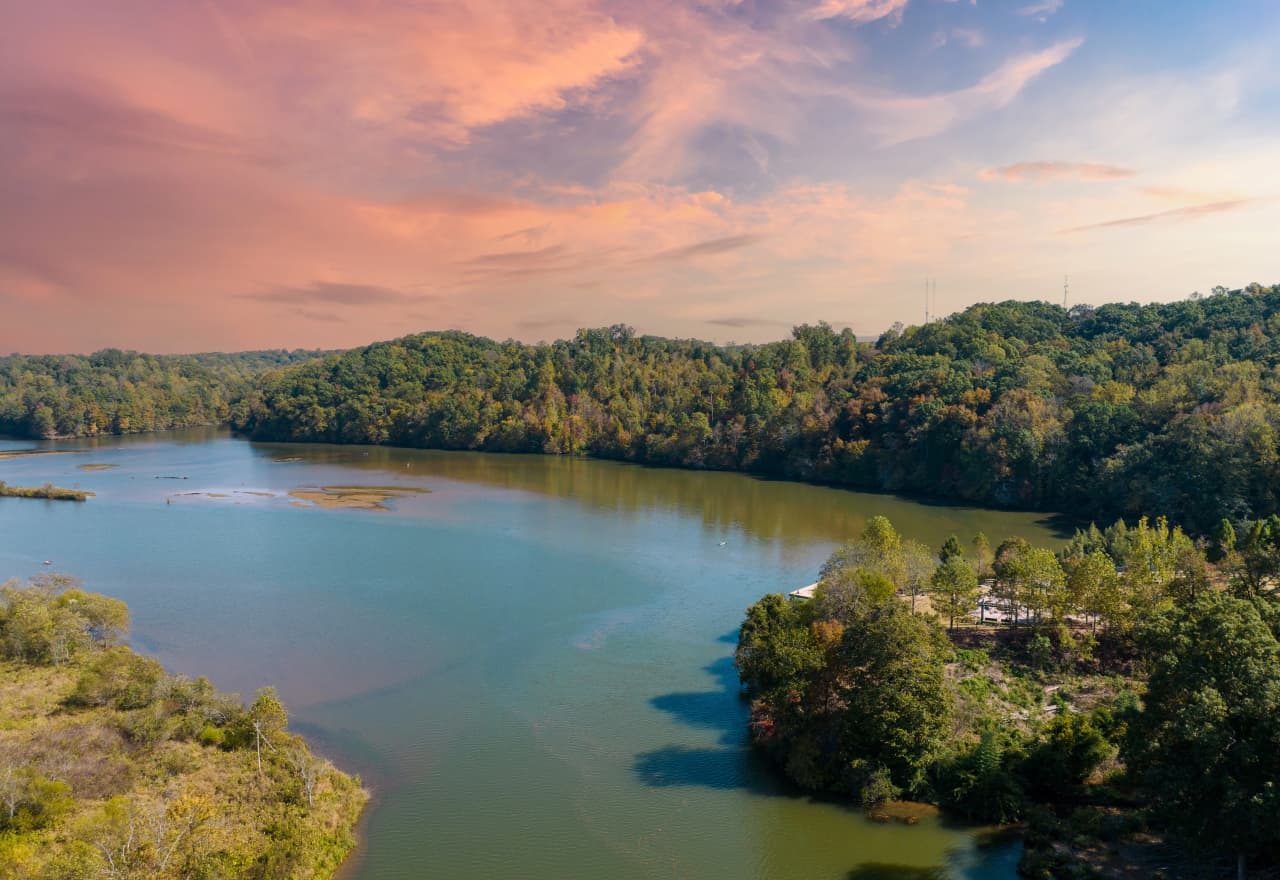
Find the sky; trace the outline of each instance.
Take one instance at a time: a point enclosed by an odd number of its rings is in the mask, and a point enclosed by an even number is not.
[[[426,330],[453,329],[530,341],[570,336],[579,327],[628,323],[644,333],[744,342],[784,338],[794,324],[824,320],[864,335],[924,319],[926,278],[936,279],[936,315],[982,300],[1062,298],[1065,275],[1071,304],[1180,299],[1194,292],[1280,279],[1280,6],[1272,0],[498,0],[307,0],[0,0],[0,352],[54,353],[115,347],[159,352],[350,346]]]

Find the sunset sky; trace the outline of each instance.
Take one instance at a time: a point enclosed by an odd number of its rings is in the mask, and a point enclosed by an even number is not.
[[[1074,303],[1182,298],[1193,291],[1280,278],[1280,3],[1182,0],[509,0],[505,2],[186,0],[0,0],[0,352],[86,351],[108,346],[155,351],[347,346],[424,330],[458,328],[500,338],[554,339],[581,327],[627,322],[643,332],[747,342],[783,337],[794,323],[824,319],[867,335],[923,317],[924,278],[937,278],[939,313],[991,298],[1060,299],[1067,273]]]

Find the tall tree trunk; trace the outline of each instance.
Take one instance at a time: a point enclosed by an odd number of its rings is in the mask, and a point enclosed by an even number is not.
[[[1240,852],[1237,856],[1237,863],[1236,874],[1237,880],[1245,880],[1246,874],[1246,858],[1244,853]]]

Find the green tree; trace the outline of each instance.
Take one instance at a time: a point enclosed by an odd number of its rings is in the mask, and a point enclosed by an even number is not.
[[[782,687],[790,687],[803,680],[821,665],[822,657],[808,625],[806,609],[800,603],[790,602],[781,595],[771,594],[750,606],[740,630],[735,662],[741,680],[750,692],[760,694]]]
[[[951,559],[963,556],[963,549],[957,536],[953,534],[947,537],[941,547],[939,553],[939,560],[944,563]]]
[[[990,575],[990,568],[995,555],[985,533],[979,532],[972,541],[975,572],[980,580]]]
[[[965,616],[976,607],[980,594],[977,576],[972,568],[961,556],[953,555],[945,559],[935,571],[931,580],[931,596],[934,609],[949,621],[949,629],[954,630],[956,618]]]
[[[950,727],[951,701],[943,676],[943,641],[934,625],[897,602],[878,606],[860,625],[847,627],[833,661],[839,667],[834,696],[842,706],[838,754],[841,765],[854,768],[854,785],[864,785],[872,772],[884,768],[898,787],[911,791],[919,786],[924,771],[940,754]]]
[[[1151,668],[1142,710],[1131,723],[1124,747],[1125,760],[1153,794],[1158,812],[1175,832],[1203,850],[1236,853],[1241,877],[1248,858],[1273,859],[1280,855],[1280,784],[1280,644],[1253,602],[1209,592],[1158,616],[1142,631],[1140,642]]]
[[[1098,620],[1105,620],[1110,626],[1124,621],[1126,608],[1118,572],[1111,557],[1101,550],[1094,550],[1075,563],[1067,577],[1067,590],[1074,605],[1089,617],[1092,628],[1096,630]]]

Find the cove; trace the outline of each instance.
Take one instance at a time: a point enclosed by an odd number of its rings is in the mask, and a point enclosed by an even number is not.
[[[738,695],[731,653],[742,612],[762,594],[808,584],[833,546],[856,535],[871,515],[886,514],[904,534],[936,546],[950,533],[1051,541],[1062,536],[1040,515],[924,505],[901,499],[720,473],[656,470],[600,461],[351,447],[251,444],[210,429],[161,435],[35,444],[67,453],[0,460],[0,478],[16,485],[52,483],[98,493],[84,505],[0,498],[0,577],[33,575],[46,561],[131,605],[134,644],[176,671],[208,674],[219,687],[248,695],[264,684],[276,684],[298,727],[343,766],[362,774],[374,793],[360,852],[344,872],[348,880],[439,878],[747,878],[803,880],[1011,880],[1016,848],[983,845],[979,835],[927,815],[918,825],[876,824],[839,804],[813,800],[788,789],[744,747],[746,706]],[[300,507],[290,491],[354,486],[418,488],[393,495],[382,511]],[[84,462],[117,466],[84,471]]]

